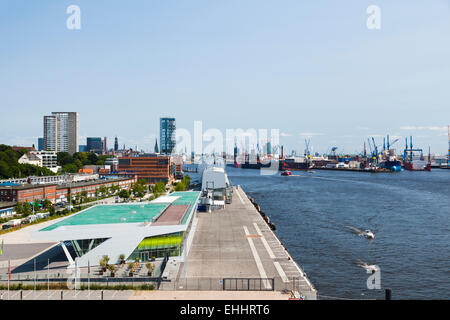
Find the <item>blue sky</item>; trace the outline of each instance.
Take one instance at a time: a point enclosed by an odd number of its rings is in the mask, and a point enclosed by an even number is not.
[[[194,120],[202,120],[204,129],[217,128],[224,131],[228,128],[279,128],[282,133],[281,143],[285,145],[285,150],[303,150],[305,137],[309,137],[314,151],[325,152],[333,145],[347,153],[360,151],[367,136],[373,136],[382,145],[382,136],[388,134],[395,137],[414,136],[416,146],[426,148],[430,145],[433,152],[445,154],[447,147],[447,126],[450,122],[450,0],[404,0],[400,1],[376,0],[313,1],[285,0],[278,1],[258,0],[176,0],[119,1],[55,0],[51,1],[1,0],[0,5],[0,103],[2,130],[0,143],[30,145],[42,134],[42,117],[54,111],[78,111],[80,116],[79,131],[81,145],[87,136],[107,136],[111,145],[115,135],[119,136],[119,144],[151,150],[159,133],[159,117],[176,116],[178,127],[192,130]],[[73,3],[81,7],[81,30],[67,30],[66,25],[66,8]],[[381,30],[368,30],[366,8],[373,3],[381,8]],[[403,140],[396,147],[403,146]]]

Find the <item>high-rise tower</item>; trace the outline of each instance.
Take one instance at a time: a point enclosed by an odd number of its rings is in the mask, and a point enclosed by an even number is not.
[[[48,151],[65,152],[72,154],[78,151],[77,130],[78,132],[78,113],[74,112],[52,112],[52,115],[48,116],[44,116],[44,130],[43,134],[44,138],[44,149]]]
[[[166,154],[171,154],[175,152],[176,140],[176,125],[175,118],[160,118],[160,139],[161,153]]]

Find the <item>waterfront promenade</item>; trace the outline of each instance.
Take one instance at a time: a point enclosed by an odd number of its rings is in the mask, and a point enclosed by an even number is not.
[[[185,262],[181,264],[175,282],[163,284],[161,289],[172,290],[232,290],[236,289],[244,291],[248,289],[253,291],[264,290],[272,290],[277,291],[290,290],[299,292],[308,299],[316,299],[317,293],[313,286],[250,201],[240,186],[233,187],[233,201],[222,210],[213,211],[212,213],[202,212],[197,213],[194,237]]]

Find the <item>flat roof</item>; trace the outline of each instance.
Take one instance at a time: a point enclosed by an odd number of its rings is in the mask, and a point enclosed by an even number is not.
[[[98,179],[87,181],[81,181],[69,183],[65,183],[57,185],[57,189],[61,189],[71,187],[71,188],[82,187],[92,185],[96,185],[100,184],[117,182],[130,180],[134,178],[123,178],[118,177],[120,178],[114,178]]]
[[[78,266],[84,267],[91,263],[97,263],[102,256],[106,254],[114,261],[118,261],[120,254],[130,255],[145,238],[153,237],[181,232],[185,232],[193,216],[200,192],[185,191],[168,194],[166,203],[148,202],[102,205],[97,205],[69,216],[42,229],[32,231],[32,237],[50,242],[103,238],[107,240],[78,258]],[[156,223],[160,217],[160,223]]]
[[[0,189],[6,190],[4,189],[18,190],[22,190],[40,188],[56,186],[56,184],[54,183],[50,183],[48,184],[30,184],[12,185],[0,185]]]
[[[154,203],[141,204],[137,203],[137,204],[100,205],[89,208],[81,212],[41,230],[42,231],[48,231],[53,230],[61,226],[71,226],[94,225],[105,224],[128,223],[137,223],[150,221],[161,213],[167,208],[169,204],[152,204]]]

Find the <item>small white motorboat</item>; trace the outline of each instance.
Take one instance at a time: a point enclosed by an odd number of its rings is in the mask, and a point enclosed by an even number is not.
[[[373,232],[369,230],[365,230],[363,234],[365,238],[370,239],[374,239],[375,236]]]

